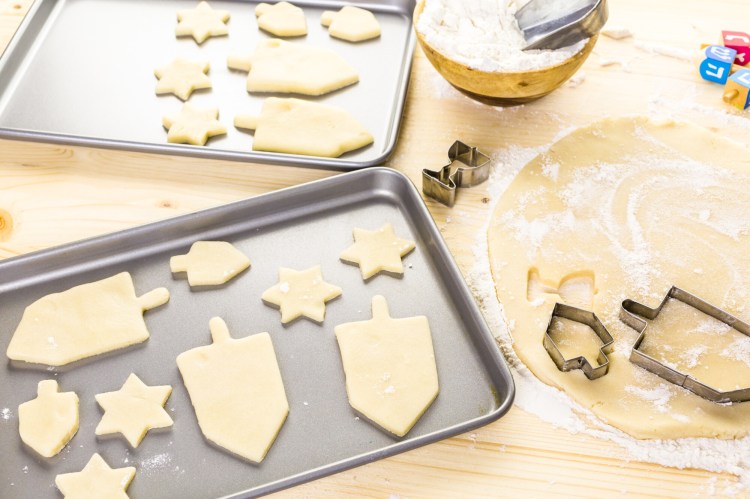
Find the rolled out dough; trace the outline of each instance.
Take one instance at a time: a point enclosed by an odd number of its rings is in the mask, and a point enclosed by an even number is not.
[[[627,297],[652,306],[658,305],[671,285],[676,285],[747,321],[750,317],[750,165],[750,150],[695,125],[641,117],[604,120],[569,134],[525,166],[499,200],[490,223],[488,237],[490,260],[498,298],[504,307],[517,355],[541,381],[560,388],[603,420],[638,438],[739,437],[750,433],[750,403],[723,405],[712,403],[630,363],[629,355],[637,334],[618,319],[621,303]],[[650,323],[641,349],[689,374],[720,389],[750,386],[750,338],[678,302],[670,301],[657,319]],[[560,372],[543,347],[542,340],[554,303],[560,300],[595,311],[615,339],[608,375],[589,381],[581,371]],[[564,325],[554,332],[571,356],[585,353],[596,366],[597,341],[577,349],[569,344],[581,331],[572,330],[566,344]]]

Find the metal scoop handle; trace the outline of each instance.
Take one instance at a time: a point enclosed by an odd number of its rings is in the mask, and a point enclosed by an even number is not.
[[[587,0],[575,2],[572,10],[562,13],[550,9],[550,0],[532,0],[516,12],[516,18],[520,28],[527,42],[527,46],[522,50],[547,49],[556,49],[566,47],[597,34],[607,21],[608,15],[607,0]]]

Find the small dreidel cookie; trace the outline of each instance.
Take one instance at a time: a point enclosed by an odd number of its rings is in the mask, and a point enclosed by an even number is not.
[[[156,87],[156,94],[166,94],[171,93],[184,101],[188,99],[194,90],[211,88],[211,82],[206,73],[210,70],[209,62],[196,62],[181,58],[178,58],[169,64],[155,69],[155,75],[159,80]]]
[[[737,52],[734,63],[743,66],[750,64],[750,35],[744,32],[732,31],[722,31],[722,42],[725,47],[736,50]]]
[[[164,405],[171,394],[172,387],[168,385],[160,386],[147,386],[132,372],[119,391],[96,394],[95,399],[105,412],[95,431],[97,436],[119,433],[126,439],[133,448],[137,448],[150,429],[165,428],[173,425],[173,421],[169,415],[164,409]]]
[[[344,59],[331,49],[290,42],[278,39],[267,39],[259,42],[254,53],[248,54],[230,54],[227,60],[228,68],[248,72],[246,88],[249,93],[264,92],[293,93],[316,96],[323,95],[353,84],[359,81],[358,72]]]
[[[263,303],[278,307],[281,313],[281,323],[286,324],[303,316],[321,324],[325,320],[326,303],[341,295],[342,289],[323,280],[321,266],[317,265],[308,269],[300,271],[282,267],[279,270],[279,282],[265,291],[262,295]]]
[[[728,80],[724,89],[723,100],[728,103],[742,110],[750,108],[750,69],[741,69],[732,75]]]
[[[205,145],[209,138],[214,136],[226,134],[227,130],[218,120],[219,110],[216,108],[201,108],[185,102],[178,115],[163,116],[162,125],[168,130],[167,140],[171,143],[185,143],[195,145]]]
[[[420,418],[438,395],[439,384],[430,328],[426,317],[420,316],[397,319],[390,317],[386,298],[378,295],[372,299],[373,319],[366,321],[347,323],[335,327],[335,334],[340,350],[346,381],[346,389],[350,405],[368,419],[396,436],[404,436]]]
[[[373,13],[367,10],[351,6],[345,6],[339,12],[331,11],[324,11],[321,17],[321,24],[329,29],[329,34],[334,37],[352,42],[359,42],[379,37],[381,33],[381,28]]]
[[[177,17],[178,23],[175,30],[176,37],[187,36],[192,36],[197,43],[201,44],[210,37],[228,35],[228,29],[226,23],[230,17],[229,12],[224,10],[214,10],[206,1],[202,1],[193,9],[188,9],[177,11]]]
[[[273,5],[266,3],[261,3],[256,6],[255,13],[259,27],[265,31],[279,37],[290,37],[303,36],[307,34],[307,25],[304,11],[300,8],[288,2],[283,1]]]
[[[66,499],[112,498],[123,499],[129,498],[126,491],[136,472],[135,467],[111,468],[97,452],[91,458],[82,471],[57,475],[55,480],[55,484]]]
[[[727,82],[737,51],[733,49],[716,45],[709,45],[704,52],[704,58],[699,66],[699,72],[703,79],[713,82],[723,84]]]
[[[359,265],[362,277],[366,280],[381,272],[399,275],[403,275],[403,267],[402,258],[415,248],[414,242],[397,237],[391,224],[387,223],[378,229],[372,231],[359,228],[353,229],[354,244],[341,253],[340,258],[343,262]]]
[[[179,273],[186,272],[190,286],[201,286],[220,285],[227,282],[249,267],[251,263],[249,259],[229,242],[221,241],[196,241],[191,247],[187,254],[173,256],[170,260],[171,273]]]
[[[79,427],[79,398],[74,392],[59,392],[58,382],[54,380],[42,380],[38,385],[36,398],[21,404],[18,409],[19,421],[19,431],[22,441],[42,456],[48,458],[57,455],[64,446],[72,439]]]
[[[325,157],[338,157],[345,153],[361,148],[374,142],[373,136],[353,117],[345,110],[337,107],[296,99],[287,99],[272,97],[264,101],[260,116],[248,115],[236,115],[234,121],[235,127],[254,130],[253,150]]]
[[[197,347],[180,354],[176,361],[194,408],[200,429],[208,440],[236,455],[256,463],[262,461],[275,440],[289,413],[289,406],[271,338],[267,331],[237,339],[231,337],[226,323],[220,317],[213,317],[209,323],[213,344]]]

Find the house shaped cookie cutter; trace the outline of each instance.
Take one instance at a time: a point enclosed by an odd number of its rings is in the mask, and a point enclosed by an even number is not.
[[[727,391],[721,391],[711,387],[686,374],[682,373],[639,350],[646,333],[647,325],[646,319],[652,320],[656,318],[670,299],[676,299],[750,337],[750,325],[728,313],[706,302],[694,295],[677,287],[672,286],[658,308],[651,308],[629,299],[623,301],[620,313],[620,319],[627,325],[637,331],[639,335],[631,350],[630,361],[672,383],[682,387],[708,400],[718,403],[729,403],[742,402],[750,400],[750,387]]]
[[[614,340],[610,333],[597,316],[592,312],[561,303],[556,303],[549,321],[543,340],[543,345],[559,370],[565,372],[576,369],[581,369],[589,380],[597,379],[607,374],[609,367],[609,361],[607,355],[611,350]],[[586,325],[593,330],[603,343],[597,358],[598,366],[594,367],[584,356],[566,359],[550,335],[555,317],[565,319]]]
[[[457,140],[448,150],[449,161],[447,165],[438,170],[424,169],[422,173],[422,188],[425,195],[434,199],[449,207],[454,205],[458,188],[472,187],[486,181],[490,172],[490,158],[476,148]],[[465,165],[458,168],[451,175],[451,166],[457,161]]]

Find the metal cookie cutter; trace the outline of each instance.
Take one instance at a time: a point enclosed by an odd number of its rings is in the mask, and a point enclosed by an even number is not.
[[[450,208],[455,204],[456,192],[457,188],[471,187],[486,181],[490,172],[490,158],[473,147],[457,140],[450,148],[448,153],[449,161],[447,165],[436,171],[424,169],[422,173],[423,182],[422,186],[424,194],[435,199]],[[451,166],[457,161],[467,166],[457,168],[455,172],[451,175]]]
[[[543,339],[543,345],[559,370],[565,372],[576,369],[581,369],[589,380],[597,379],[608,373],[609,363],[607,355],[611,350],[614,340],[604,325],[594,313],[561,303],[556,303],[554,308]],[[550,334],[555,316],[583,324],[591,328],[603,342],[597,358],[598,367],[593,367],[585,357],[581,356],[571,359],[565,359]]]
[[[750,325],[688,292],[673,286],[657,308],[651,308],[629,299],[623,301],[620,314],[620,318],[625,324],[639,332],[639,336],[633,346],[630,357],[630,361],[670,382],[682,387],[708,400],[719,403],[734,402],[742,402],[750,400],[750,388],[745,388],[728,391],[720,391],[705,384],[688,375],[684,374],[640,351],[639,348],[645,336],[648,323],[643,318],[651,320],[656,318],[670,298],[676,299],[750,337]]]

